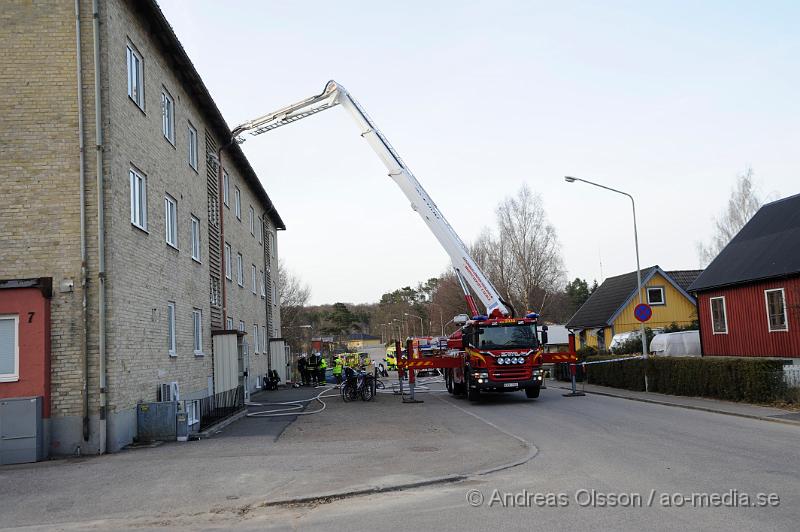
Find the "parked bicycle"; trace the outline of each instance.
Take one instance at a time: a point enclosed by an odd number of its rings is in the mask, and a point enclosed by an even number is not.
[[[373,400],[377,389],[382,389],[386,386],[372,374],[363,370],[354,370],[347,368],[345,374],[345,380],[341,386],[341,394],[343,401],[348,402],[357,400],[360,397],[362,401],[369,401]]]

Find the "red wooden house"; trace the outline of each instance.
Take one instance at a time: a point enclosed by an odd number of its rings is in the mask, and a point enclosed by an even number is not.
[[[688,290],[696,295],[703,355],[723,356],[800,357],[800,193],[763,206],[691,285]]]

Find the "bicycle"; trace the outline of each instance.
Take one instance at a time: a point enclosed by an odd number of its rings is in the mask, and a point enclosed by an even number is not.
[[[346,374],[345,380],[341,387],[341,394],[343,401],[348,402],[356,400],[360,397],[364,401],[370,401],[374,399],[376,389],[381,389],[386,388],[384,384],[375,378],[373,374],[361,370],[357,371],[349,370]]]

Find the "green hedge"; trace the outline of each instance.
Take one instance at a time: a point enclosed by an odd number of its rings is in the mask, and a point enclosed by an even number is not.
[[[588,383],[644,392],[644,375],[646,366],[649,386],[649,391],[674,395],[707,397],[735,401],[766,403],[785,399],[787,391],[783,378],[783,361],[746,358],[739,359],[717,358],[651,357],[646,361],[642,359],[587,366]],[[597,356],[587,358],[587,362],[620,358],[612,356]]]

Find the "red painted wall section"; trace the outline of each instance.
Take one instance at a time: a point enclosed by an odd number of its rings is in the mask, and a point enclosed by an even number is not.
[[[50,300],[44,296],[41,290],[37,288],[0,289],[0,315],[18,315],[19,319],[18,337],[19,347],[19,380],[15,382],[0,382],[0,398],[43,396],[43,417],[50,418]]]
[[[731,356],[800,357],[800,276],[788,279],[772,280],[700,293],[698,301],[704,354],[712,356]],[[788,331],[769,331],[764,290],[783,288],[786,304]],[[728,334],[713,334],[710,307],[710,298],[725,296],[725,301],[728,329]]]

